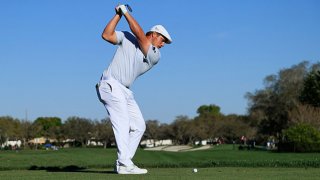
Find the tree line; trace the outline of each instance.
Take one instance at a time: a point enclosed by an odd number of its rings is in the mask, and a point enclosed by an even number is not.
[[[304,61],[289,68],[281,69],[278,73],[267,76],[264,80],[264,88],[257,90],[252,93],[247,93],[246,96],[249,102],[248,117],[252,123],[254,123],[257,130],[257,136],[263,139],[272,136],[281,144],[285,145],[284,150],[290,145],[294,151],[303,151],[307,149],[320,151],[320,76],[320,63],[311,64],[307,61]]]
[[[57,145],[62,145],[66,139],[73,139],[71,146],[86,146],[88,141],[89,140],[101,142],[105,148],[106,147],[111,146],[115,141],[110,120],[108,118],[100,120],[92,120],[87,118],[75,117],[69,117],[63,122],[59,117],[40,117],[32,122],[13,118],[8,116],[0,117],[0,146],[7,140],[21,140],[24,147],[33,146],[27,143],[34,138],[43,137],[50,139],[55,139]],[[147,120],[146,123],[147,128],[145,133],[143,139],[151,139],[158,140],[171,139],[176,144],[192,144],[196,141],[215,139],[217,137],[222,137],[226,139],[234,139],[242,135],[253,136],[254,131],[246,122],[245,116],[231,115],[224,115],[220,112],[220,108],[215,105],[204,105],[198,108],[198,114],[200,115],[193,119],[189,118],[186,116],[177,116],[176,118],[171,124],[161,123],[157,120]]]
[[[147,128],[143,139],[152,139],[157,140],[170,139],[176,144],[193,144],[197,141],[206,140],[213,142],[215,139],[219,138],[228,143],[240,141],[240,137],[245,137],[258,143],[262,144],[272,138],[280,142],[299,142],[320,143],[320,63],[310,64],[307,60],[287,68],[281,69],[278,73],[266,76],[264,80],[264,87],[253,92],[248,92],[245,96],[248,100],[248,111],[246,115],[226,114],[221,113],[219,106],[214,104],[200,106],[197,110],[197,116],[193,118],[181,115],[176,117],[171,124],[162,123],[158,120],[150,120],[146,121]],[[91,139],[102,142],[105,148],[115,142],[112,130],[110,119],[96,120],[92,120],[87,118],[75,117],[70,117],[63,122],[59,117],[40,117],[32,122],[17,119],[6,116],[0,118],[0,146],[6,139],[18,139],[23,141],[24,146],[27,146],[29,140],[38,137],[44,137],[56,140],[61,143],[66,139],[71,139],[75,140],[73,146],[86,146],[86,142]]]

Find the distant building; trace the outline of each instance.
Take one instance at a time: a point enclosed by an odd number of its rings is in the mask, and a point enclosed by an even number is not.
[[[57,140],[56,139],[52,139],[43,137],[38,137],[40,138],[35,138],[31,140],[28,141],[28,143],[35,144],[45,144],[48,140],[50,143],[57,142]]]
[[[20,148],[22,143],[22,141],[20,140],[8,140],[8,139],[5,141],[6,142],[2,144],[1,147],[2,148],[11,146],[12,147],[16,147]]]
[[[195,145],[207,145],[208,140],[207,142],[207,140],[202,140],[200,141],[195,141]]]
[[[171,139],[161,140],[148,139],[146,140],[141,141],[140,145],[147,147],[152,147],[163,146],[172,145],[173,143]]]
[[[87,146],[103,146],[104,144],[102,142],[98,141],[94,140],[96,139],[92,139],[87,141]]]

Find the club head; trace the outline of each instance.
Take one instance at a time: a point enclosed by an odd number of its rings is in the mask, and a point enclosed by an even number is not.
[[[130,12],[132,12],[132,9],[129,4],[125,4],[125,5]]]

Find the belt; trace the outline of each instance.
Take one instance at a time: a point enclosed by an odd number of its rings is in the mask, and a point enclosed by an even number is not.
[[[111,79],[116,81],[120,84],[128,89],[130,89],[130,87],[128,86],[126,86],[121,83],[117,80],[113,78],[110,78],[102,76],[101,79],[102,80],[110,80]],[[98,84],[97,83],[97,85],[98,85]]]

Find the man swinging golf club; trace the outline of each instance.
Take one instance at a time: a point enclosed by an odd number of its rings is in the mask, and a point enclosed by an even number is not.
[[[128,8],[131,12],[131,8],[125,5],[119,5],[115,8],[116,13],[106,26],[102,34],[102,38],[110,43],[118,46],[113,58],[108,68],[104,71],[100,80],[96,87],[99,99],[104,105],[109,115],[111,122],[117,145],[117,153],[118,157],[115,170],[118,174],[145,174],[148,170],[139,168],[134,164],[132,160],[146,128],[145,122],[139,107],[134,98],[133,93],[130,89],[130,87],[136,78],[152,68],[160,60],[160,53],[159,49],[163,47],[165,43],[170,44],[172,40],[168,32],[163,26],[159,25],[154,26],[145,34],[141,27],[128,11]],[[123,16],[124,16],[129,25],[131,32],[123,31],[116,31],[115,29],[118,23]]]

